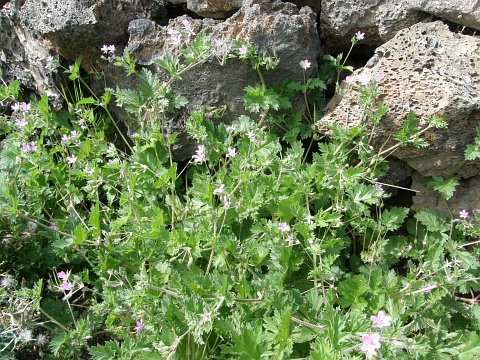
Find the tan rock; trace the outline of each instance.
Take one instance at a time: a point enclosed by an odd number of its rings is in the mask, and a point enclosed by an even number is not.
[[[430,116],[438,114],[448,122],[448,129],[433,129],[426,132],[424,137],[431,144],[426,148],[419,149],[409,146],[400,148],[393,155],[405,161],[413,168],[426,176],[437,175],[448,177],[457,174],[464,177],[480,174],[480,165],[479,161],[463,162],[465,146],[472,143],[475,137],[475,127],[480,121],[480,38],[450,32],[447,26],[440,22],[415,25],[398,33],[394,38],[376,50],[375,55],[364,67],[356,72],[353,77],[374,76],[381,71],[386,77],[378,84],[383,94],[380,100],[387,105],[390,111],[375,130],[373,137],[373,145],[377,148],[393,145],[392,136],[400,129],[409,110],[415,111],[420,120],[420,126],[425,127]],[[347,126],[358,124],[364,111],[358,102],[359,81],[354,81],[349,90],[343,95],[337,95],[329,105],[329,111],[322,121],[340,123]]]

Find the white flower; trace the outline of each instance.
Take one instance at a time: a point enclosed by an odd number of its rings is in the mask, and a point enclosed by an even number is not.
[[[71,157],[67,157],[67,163],[71,165],[75,164],[75,163],[77,160],[76,156],[74,155],[69,156]]]
[[[311,67],[311,62],[307,59],[300,61],[300,65],[303,70],[306,70]]]
[[[19,342],[23,343],[27,343],[33,340],[33,335],[31,330],[29,329],[22,329],[18,332],[18,336],[17,338]]]
[[[216,195],[222,194],[224,191],[225,185],[222,183],[220,186],[213,191],[213,194]]]
[[[236,148],[229,148],[226,156],[229,158],[232,158],[236,156]]]

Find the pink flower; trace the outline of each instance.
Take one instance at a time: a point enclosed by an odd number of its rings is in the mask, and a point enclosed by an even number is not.
[[[459,217],[462,219],[464,219],[468,218],[469,214],[464,208],[463,211],[462,209],[459,213]]]
[[[65,282],[68,280],[69,274],[64,272],[65,271],[62,271],[57,273],[57,277]]]
[[[222,183],[220,186],[213,191],[213,194],[216,195],[222,194],[224,191],[225,185]]]
[[[55,223],[51,223],[49,227],[50,229],[54,231],[58,230],[58,228],[56,224]]]
[[[374,324],[374,325],[380,329],[382,329],[385,327],[389,327],[391,324],[391,320],[392,320],[391,316],[386,316],[384,312],[385,311],[379,311],[377,315],[378,316],[371,316],[371,320]]]
[[[22,103],[16,103],[11,106],[11,108],[14,112],[19,110],[23,112],[25,112],[29,111],[31,107],[30,103],[20,102]]]
[[[30,147],[28,143],[22,143],[20,150],[20,151],[24,153],[28,153],[30,151]]]
[[[353,77],[351,76],[346,76],[345,81],[348,85],[349,84],[352,83],[353,79]]]
[[[248,51],[248,47],[245,45],[244,45],[240,47],[239,50],[239,54],[242,55],[246,55]]]
[[[306,70],[311,67],[311,63],[307,58],[306,60],[300,61],[300,65],[303,70]]]
[[[362,335],[362,342],[361,351],[366,353],[368,359],[369,358],[376,354],[376,349],[377,351],[380,347],[380,334],[376,333],[372,334],[366,334]]]
[[[134,328],[135,331],[138,332],[143,331],[144,329],[144,325],[142,321],[136,321],[136,326]]]
[[[182,25],[185,30],[191,34],[194,35],[195,33],[193,30],[191,23],[188,19],[184,19],[183,21],[182,19]]]
[[[236,156],[236,148],[229,148],[226,156],[229,158],[232,158]]]
[[[27,143],[26,142],[22,143],[21,148],[20,147],[21,152],[26,153],[31,152],[35,152],[37,149],[37,142],[35,141],[31,141]]]
[[[383,185],[378,183],[374,183],[376,184],[374,185],[376,190],[379,191],[383,191],[384,189],[383,190]]]
[[[236,128],[232,125],[228,125],[230,126],[227,126],[226,130],[228,133],[232,133],[235,129]]]
[[[375,76],[375,80],[378,82],[382,81],[385,77],[385,74],[381,72],[378,72]]]
[[[370,82],[371,78],[370,76],[364,73],[361,73],[363,74],[357,76],[357,80],[363,85],[366,86]]]
[[[223,44],[223,40],[222,40],[218,38],[214,38],[213,41],[215,46],[217,47],[221,47]]]
[[[62,142],[66,142],[70,141],[71,137],[65,134],[61,137]]]
[[[281,223],[279,223],[278,226],[279,230],[284,233],[289,231],[290,230],[290,226],[287,223],[283,222]]]
[[[19,119],[21,118],[17,118],[15,121],[15,125],[20,128],[24,128],[27,124],[27,122],[25,118]]]
[[[30,103],[21,102],[19,105],[20,109],[24,112],[25,112],[29,111],[31,107]]]
[[[68,164],[72,165],[73,164],[77,161],[77,157],[76,159],[75,155],[71,155],[70,157],[67,157],[67,160]]]
[[[356,39],[359,41],[364,39],[365,35],[366,34],[360,31],[357,31],[355,34]]]
[[[200,144],[192,157],[193,161],[198,164],[206,161],[205,150],[205,146]]]
[[[62,283],[61,288],[63,290],[68,291],[72,289],[73,288],[73,284],[66,281]]]
[[[179,44],[181,41],[181,34],[176,30],[171,28],[167,30],[168,35],[169,33],[170,39],[174,44]]]

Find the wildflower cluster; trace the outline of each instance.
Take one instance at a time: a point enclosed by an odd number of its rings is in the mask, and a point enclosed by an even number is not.
[[[91,87],[80,75],[80,60],[65,70],[74,85],[73,98],[66,97],[69,112],[50,109],[47,97],[21,102],[15,95],[15,86],[8,89],[11,112],[0,117],[4,137],[0,150],[0,217],[2,264],[0,300],[2,304],[0,356],[28,348],[36,357],[67,359],[90,357],[94,359],[240,359],[443,358],[467,359],[478,350],[478,240],[478,217],[471,208],[453,210],[452,219],[430,211],[411,212],[409,208],[389,204],[391,185],[384,180],[388,165],[385,157],[401,146],[420,145],[424,129],[419,129],[414,113],[405,118],[407,125],[395,135],[397,143],[385,152],[369,145],[371,127],[362,124],[348,129],[319,122],[327,88],[339,86],[342,72],[352,72],[342,56],[327,58],[327,64],[337,75],[321,70],[321,78],[308,78],[316,59],[305,59],[295,65],[305,79],[268,86],[268,71],[278,65],[278,59],[245,40],[212,39],[196,30],[194,22],[185,18],[178,27],[166,29],[169,43],[186,47],[180,58],[170,54],[155,62],[158,71],[138,68],[128,51],[119,56],[114,45],[101,46],[102,57],[137,77],[138,88],[107,90],[104,94],[82,93]],[[187,97],[175,92],[172,85],[194,66],[213,60],[249,62],[259,81],[245,88],[245,115],[227,119],[219,109],[201,108],[189,114],[184,124],[192,146],[191,156],[178,162],[175,156],[179,135],[167,128],[167,121],[186,112]],[[385,74],[366,74],[347,78],[364,108],[364,123],[378,125],[388,110],[378,100]],[[129,139],[120,131],[108,107],[112,99],[134,119]],[[425,181],[447,201],[454,192],[459,180],[433,177]],[[447,126],[441,119],[432,118],[426,128]],[[351,44],[366,40],[366,35],[357,31]],[[293,111],[292,101],[304,100],[303,109]]]

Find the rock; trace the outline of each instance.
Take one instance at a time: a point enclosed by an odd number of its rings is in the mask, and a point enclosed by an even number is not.
[[[128,39],[127,29],[130,21],[139,18],[161,18],[167,15],[163,0],[152,1],[148,2],[140,0],[52,0],[47,1],[27,0],[21,10],[21,25],[51,42],[59,54],[68,59],[73,60],[82,55],[84,59],[83,65],[87,67],[98,57],[98,49],[105,44],[125,44]]]
[[[411,208],[414,211],[431,210],[441,213],[450,218],[459,218],[459,211],[466,210],[471,216],[480,213],[480,198],[478,195],[480,192],[480,176],[475,176],[468,179],[461,180],[453,196],[447,201],[441,197],[439,193],[425,186],[425,178],[417,172],[412,175],[412,189],[418,192],[413,198],[413,204]]]
[[[316,29],[315,14],[307,7],[299,9],[293,4],[289,3],[248,0],[238,12],[224,22],[210,19],[196,20],[184,16],[171,21],[167,28],[146,20],[136,20],[131,22],[129,27],[130,37],[127,48],[140,64],[152,67],[154,60],[161,58],[168,52],[179,55],[185,45],[172,42],[168,34],[169,29],[182,29],[182,20],[188,20],[196,33],[203,31],[212,38],[226,41],[230,39],[248,39],[257,46],[260,52],[268,51],[277,53],[280,63],[277,69],[265,73],[266,83],[273,84],[288,79],[303,81],[303,72],[299,64],[301,60],[308,59],[312,62],[312,67],[305,72],[308,77],[315,71],[319,45]],[[244,89],[247,85],[253,85],[260,82],[256,71],[252,70],[249,65],[237,59],[230,59],[223,68],[215,57],[181,76],[182,80],[174,84],[175,91],[187,97],[189,101],[186,113],[203,107],[207,108],[225,106],[224,121],[229,122],[235,117],[245,113],[243,101]],[[194,145],[186,141],[181,149],[177,147],[175,155],[177,159],[190,157]],[[177,119],[170,125],[172,130],[184,133],[183,128],[184,119]],[[132,85],[123,86],[122,76],[117,76],[114,83],[121,88]],[[224,52],[224,46],[219,46],[219,52]],[[185,36],[182,41],[188,40]]]
[[[400,148],[393,155],[405,161],[414,169],[426,176],[437,175],[447,177],[455,175],[468,177],[480,174],[480,163],[476,161],[464,162],[464,149],[475,139],[475,127],[480,121],[480,38],[450,32],[447,26],[441,22],[435,22],[416,25],[401,31],[391,40],[376,50],[375,55],[364,68],[354,73],[353,77],[364,76],[371,77],[380,72],[385,73],[385,78],[378,85],[383,94],[380,99],[389,108],[389,112],[376,128],[373,137],[373,146],[385,149],[392,144],[392,135],[397,132],[410,110],[414,111],[420,120],[420,126],[425,128],[427,119],[435,114],[441,115],[448,124],[448,129],[431,129],[423,135],[430,144],[427,148],[418,149],[410,146]],[[340,123],[347,126],[358,124],[364,112],[358,102],[358,89],[359,83],[357,79],[343,96],[338,94],[329,105],[328,113],[322,121]]]
[[[374,45],[380,45],[389,40],[400,30],[408,27],[433,16],[475,29],[480,30],[480,3],[474,1],[456,0],[447,1],[443,0],[353,0],[349,1],[339,0],[321,0],[320,35],[322,39],[328,46],[329,50],[335,52],[347,49],[350,45],[350,39],[359,29],[367,34],[363,44]]]
[[[407,2],[409,7],[414,10],[420,12],[424,12],[435,16],[473,29],[480,30],[480,3],[477,1],[453,0],[446,1],[444,0],[409,0]]]
[[[320,12],[320,0],[285,0],[291,2],[292,2],[298,6],[300,7],[307,6],[308,6],[316,13]]]
[[[406,28],[415,24],[426,18],[426,14],[420,13],[416,10],[411,8],[407,5],[410,0],[353,0],[349,1],[339,0],[321,0],[320,25],[320,36],[330,52],[334,53],[347,50],[350,46],[350,39],[354,36],[355,32],[360,31],[366,33],[365,39],[362,44],[377,46],[384,43],[394,37],[399,30]]]
[[[201,16],[206,17],[218,19],[224,19],[228,17],[238,10],[242,7],[243,0],[187,0],[187,8],[192,11]]]
[[[60,106],[61,99],[61,95],[55,86],[54,79],[51,72],[46,67],[48,59],[51,54],[48,45],[43,42],[42,39],[38,39],[30,32],[19,25],[14,8],[0,10],[0,66],[2,79],[7,83],[17,79],[26,87],[41,94],[47,94],[55,107]]]

